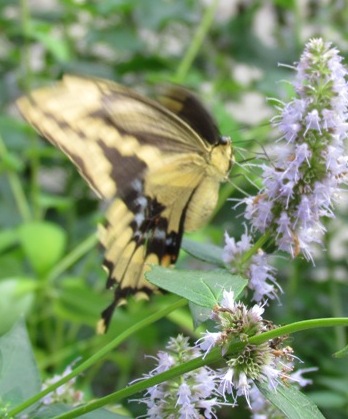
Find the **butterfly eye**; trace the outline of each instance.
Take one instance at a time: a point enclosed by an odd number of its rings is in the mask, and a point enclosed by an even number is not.
[[[217,144],[222,145],[226,145],[231,142],[231,138],[228,136],[220,136],[219,139],[219,143]]]

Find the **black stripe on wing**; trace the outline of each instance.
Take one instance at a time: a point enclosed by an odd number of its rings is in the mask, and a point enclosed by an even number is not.
[[[102,150],[105,157],[111,164],[112,168],[110,176],[115,182],[117,186],[117,195],[131,203],[132,197],[127,198],[126,191],[131,194],[134,193],[130,185],[138,179],[142,179],[147,167],[145,162],[134,155],[125,156],[120,153],[116,147],[110,147],[102,141],[100,140],[97,142]]]
[[[129,258],[127,266],[121,277],[115,277],[114,270],[120,261],[105,257],[104,264],[108,271],[109,275],[106,286],[110,288],[116,285],[113,302],[102,312],[98,329],[101,333],[106,331],[111,320],[114,309],[125,302],[130,295],[141,295],[144,297],[149,296],[157,289],[142,278],[130,278],[135,282],[131,285],[124,286],[122,282],[131,280],[127,276],[132,267],[132,263],[139,263],[139,261],[132,259],[136,257],[138,248],[143,247],[144,252],[141,262],[143,266],[147,264],[150,257],[156,255],[157,259],[157,263],[163,266],[168,266],[174,264],[177,259],[181,245],[187,208],[194,193],[194,189],[181,213],[179,224],[176,231],[168,229],[169,221],[163,214],[167,208],[154,198],[147,197],[143,193],[143,184],[138,180],[133,183],[133,188],[128,191],[126,195],[122,197],[123,202],[127,205],[127,209],[133,213],[133,218],[129,225],[132,230],[132,235],[126,246],[130,246],[135,242],[135,246]],[[143,276],[143,268],[137,273]],[[113,227],[109,224],[106,229]],[[138,282],[142,285],[137,287]]]

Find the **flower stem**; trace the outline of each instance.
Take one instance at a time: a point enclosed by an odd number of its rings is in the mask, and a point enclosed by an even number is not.
[[[283,326],[277,328],[266,332],[259,335],[254,336],[249,339],[249,343],[256,344],[260,344],[268,340],[293,333],[299,332],[305,330],[322,327],[344,326],[348,326],[348,318],[342,317],[338,318],[322,318],[306,320],[301,321],[293,323]]]
[[[272,232],[268,231],[267,232],[263,234],[251,248],[243,254],[241,263],[243,264],[249,260],[254,254],[256,254],[259,249],[263,247],[266,242],[267,242],[271,235],[271,233]]]

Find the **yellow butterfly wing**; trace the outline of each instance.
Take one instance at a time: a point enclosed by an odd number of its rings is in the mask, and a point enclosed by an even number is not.
[[[216,127],[208,113],[191,93],[181,87],[172,87],[160,96],[160,103],[150,100],[121,85],[104,80],[65,76],[61,82],[50,88],[37,90],[17,102],[22,115],[45,137],[64,152],[69,157],[92,188],[101,198],[113,200],[106,214],[106,223],[98,229],[100,240],[105,250],[104,264],[109,273],[107,288],[117,285],[113,302],[103,313],[99,328],[102,332],[108,327],[115,306],[123,303],[129,294],[148,297],[156,288],[145,280],[144,273],[152,263],[168,266],[176,262],[179,251],[183,232],[195,229],[205,222],[215,207],[219,185],[226,178],[231,166],[232,153],[230,142],[219,135]]]

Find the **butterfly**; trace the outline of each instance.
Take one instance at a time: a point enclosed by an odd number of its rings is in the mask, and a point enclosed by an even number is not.
[[[99,239],[104,249],[104,266],[108,273],[107,288],[115,288],[113,301],[103,312],[98,328],[99,332],[106,331],[115,307],[125,303],[129,295],[148,298],[151,293],[157,291],[155,286],[145,280],[144,274],[153,263],[168,266],[176,263],[184,231],[192,231],[205,224],[217,204],[219,184],[227,180],[233,161],[233,154],[230,137],[221,136],[211,115],[194,95],[183,87],[171,85],[162,90],[157,101],[142,96],[129,88],[107,80],[67,75],[53,87],[38,89],[18,100],[17,105],[23,117],[44,137],[64,152],[75,165],[82,176],[99,197],[110,202],[107,210],[105,223],[99,227]]]

